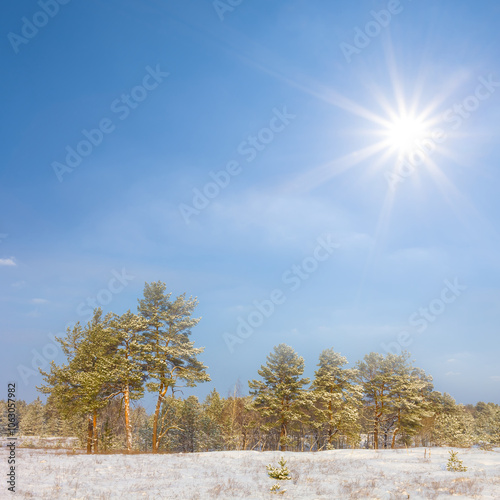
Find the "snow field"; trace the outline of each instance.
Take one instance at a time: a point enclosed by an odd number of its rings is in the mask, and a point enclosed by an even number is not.
[[[184,454],[86,455],[57,450],[17,449],[16,498],[55,499],[180,499],[269,499],[273,498],[306,499],[412,499],[443,499],[457,496],[461,498],[500,499],[500,448],[487,452],[477,449],[454,449],[469,471],[462,473],[448,472],[446,468],[450,448],[431,448],[431,458],[424,458],[424,448],[412,448],[408,450],[336,450],[312,453],[239,451]],[[293,480],[280,482],[287,491],[284,496],[271,495],[268,490],[274,482],[267,475],[265,466],[270,463],[276,466],[282,454],[286,459]],[[2,485],[0,498],[9,498],[6,486]],[[5,465],[7,454],[5,449],[0,449],[1,460]]]

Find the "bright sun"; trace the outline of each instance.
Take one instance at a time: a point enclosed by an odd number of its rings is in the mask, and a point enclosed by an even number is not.
[[[426,126],[423,122],[417,118],[409,116],[395,118],[388,127],[386,133],[386,138],[388,146],[394,151],[398,152],[399,154],[404,155],[411,153],[417,147],[417,145],[427,134]]]

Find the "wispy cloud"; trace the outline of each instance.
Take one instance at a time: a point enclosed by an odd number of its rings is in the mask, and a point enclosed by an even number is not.
[[[34,298],[33,300],[32,298],[30,302],[33,304],[45,304],[49,302],[48,300],[40,298]]]
[[[15,266],[17,265],[14,259],[14,257],[9,257],[11,258],[0,259],[0,266]]]
[[[456,372],[450,371],[445,374],[447,377],[451,377],[460,375],[460,372]]]
[[[419,262],[422,263],[431,262],[444,259],[446,256],[442,250],[437,248],[429,247],[412,247],[400,249],[390,254],[389,259],[397,261],[403,261],[409,263]]]

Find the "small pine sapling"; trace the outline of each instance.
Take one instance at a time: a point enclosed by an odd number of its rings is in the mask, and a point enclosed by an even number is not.
[[[270,464],[266,466],[267,472],[268,470],[268,475],[271,479],[275,479],[276,481],[287,480],[291,480],[290,472],[286,465],[286,461],[283,455],[278,463],[280,467],[275,467]],[[284,494],[287,490],[282,490],[279,482],[277,482],[270,487],[270,492],[276,494]]]
[[[462,460],[458,459],[457,454],[458,456],[458,452],[450,451],[450,456],[447,463],[447,469],[448,471],[459,472],[463,472],[467,471],[467,467],[463,465],[463,464]]]

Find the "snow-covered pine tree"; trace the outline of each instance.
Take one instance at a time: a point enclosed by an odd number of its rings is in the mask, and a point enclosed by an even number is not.
[[[134,314],[129,311],[119,317],[115,316],[110,323],[110,335],[115,336],[117,348],[113,356],[113,362],[108,374],[110,382],[114,387],[115,392],[123,396],[127,451],[130,453],[132,449],[132,426],[130,418],[130,401],[140,399],[144,393],[145,367],[140,363],[141,357],[141,333],[147,326],[147,322],[143,317]]]
[[[479,443],[486,448],[500,444],[500,406],[493,403],[478,402],[474,409],[474,427],[475,441]]]
[[[257,422],[259,415],[255,410],[251,409],[252,396],[243,396],[240,394],[239,387],[235,386],[232,395],[227,398],[224,402],[224,412],[226,425],[225,432],[225,447],[229,450],[246,450],[250,443],[253,434],[258,426]]]
[[[381,427],[387,420],[391,411],[391,396],[390,392],[391,382],[390,374],[387,369],[387,364],[383,355],[378,353],[373,352],[364,356],[363,361],[358,361],[357,366],[360,381],[362,383],[367,419],[373,430],[373,449],[379,449],[379,436],[381,431]]]
[[[201,423],[201,431],[204,437],[204,451],[218,451],[224,449],[224,402],[215,388],[207,396],[202,404]]]
[[[410,444],[411,439],[422,427],[424,419],[430,417],[434,414],[432,410],[431,397],[433,388],[432,379],[421,369],[413,367],[409,359],[408,352],[398,356],[391,354],[387,356],[388,369],[392,374],[391,387],[390,391],[393,410],[393,417],[388,421],[394,425],[390,426],[386,425],[386,429],[392,432],[391,448],[395,448],[397,436],[402,435],[406,445]]]
[[[181,424],[182,428],[178,434],[179,443],[181,447],[179,451],[188,452],[196,452],[203,451],[206,447],[205,437],[201,431],[201,421],[202,407],[197,397],[192,395],[182,401],[179,423]]]
[[[147,326],[142,335],[141,346],[141,361],[145,367],[149,381],[147,385],[148,390],[157,394],[157,401],[153,421],[152,449],[153,453],[157,452],[161,440],[168,430],[168,422],[164,423],[167,427],[163,428],[160,421],[160,414],[162,403],[169,388],[173,392],[180,379],[189,387],[193,387],[199,382],[209,381],[210,377],[206,372],[207,367],[196,358],[205,348],[194,348],[194,342],[189,340],[192,328],[199,322],[199,318],[192,318],[191,316],[197,304],[196,298],[186,299],[185,294],[178,296],[174,301],[170,300],[171,294],[166,292],[166,284],[159,281],[150,284],[146,283],[144,290],[144,298],[139,300],[138,312],[147,322]]]
[[[274,494],[284,494],[287,490],[281,489],[281,485],[279,481],[288,480],[292,480],[289,469],[288,468],[284,456],[282,456],[278,463],[279,467],[275,467],[271,464],[267,465],[266,468],[268,472],[268,476],[272,479],[278,481],[270,488],[270,492]]]
[[[470,447],[474,441],[474,419],[463,405],[457,405],[450,411],[441,413],[436,417],[433,435],[434,444],[440,446]]]
[[[333,440],[336,435],[345,435],[351,443],[356,443],[359,439],[359,409],[362,404],[362,387],[356,383],[357,370],[342,368],[348,363],[346,358],[330,348],[321,352],[318,365],[312,385],[315,406],[316,420],[324,429],[326,433],[326,440],[324,444],[330,450],[333,446]]]
[[[304,360],[289,346],[285,344],[280,344],[268,355],[266,364],[261,366],[257,373],[262,377],[262,381],[255,380],[249,381],[250,393],[255,396],[252,405],[268,422],[264,426],[266,430],[279,427],[279,449],[286,451],[288,444],[288,435],[290,425],[304,418],[304,409],[312,400],[304,389],[305,385],[309,384],[309,379],[301,377],[304,371]]]
[[[372,426],[374,439],[374,448],[378,450],[380,437],[383,437],[383,447],[388,447],[391,434],[391,447],[395,447],[397,435],[402,434],[407,439],[416,434],[421,427],[423,419],[432,416],[431,400],[432,390],[432,378],[428,376],[422,370],[412,366],[409,353],[404,352],[398,356],[388,352],[387,356],[377,353],[371,353],[365,356],[363,362],[358,362],[359,377],[362,383],[368,419]]]
[[[64,421],[61,417],[59,412],[52,402],[50,397],[49,397],[44,407],[44,413],[46,425],[46,431],[48,435],[55,436],[59,436],[72,435],[70,434],[64,434],[65,430],[67,430],[67,426],[64,425]]]
[[[131,410],[131,419],[133,430],[133,434],[137,437],[133,445],[135,450],[144,451],[148,451],[151,449],[152,435],[152,416],[148,415],[144,407],[139,406]]]
[[[447,463],[447,469],[448,471],[459,472],[465,472],[467,471],[467,467],[463,465],[463,461],[459,459],[458,458],[458,452],[454,452],[453,450],[449,450],[450,456]]]
[[[44,436],[46,428],[44,415],[45,413],[43,404],[39,396],[34,401],[27,405],[22,417],[20,424],[19,433],[26,436]]]
[[[103,317],[101,308],[99,308],[94,310],[93,317],[83,329],[78,322],[72,330],[68,328],[66,338],[56,338],[66,356],[68,363],[58,366],[52,361],[49,374],[41,370],[45,384],[37,388],[43,393],[51,395],[55,405],[64,418],[70,418],[75,414],[89,414],[89,419],[87,452],[98,452],[97,419],[98,411],[106,406],[110,400],[117,395],[110,375],[116,355],[117,346],[116,339],[110,332],[109,323],[112,317],[111,313]]]

